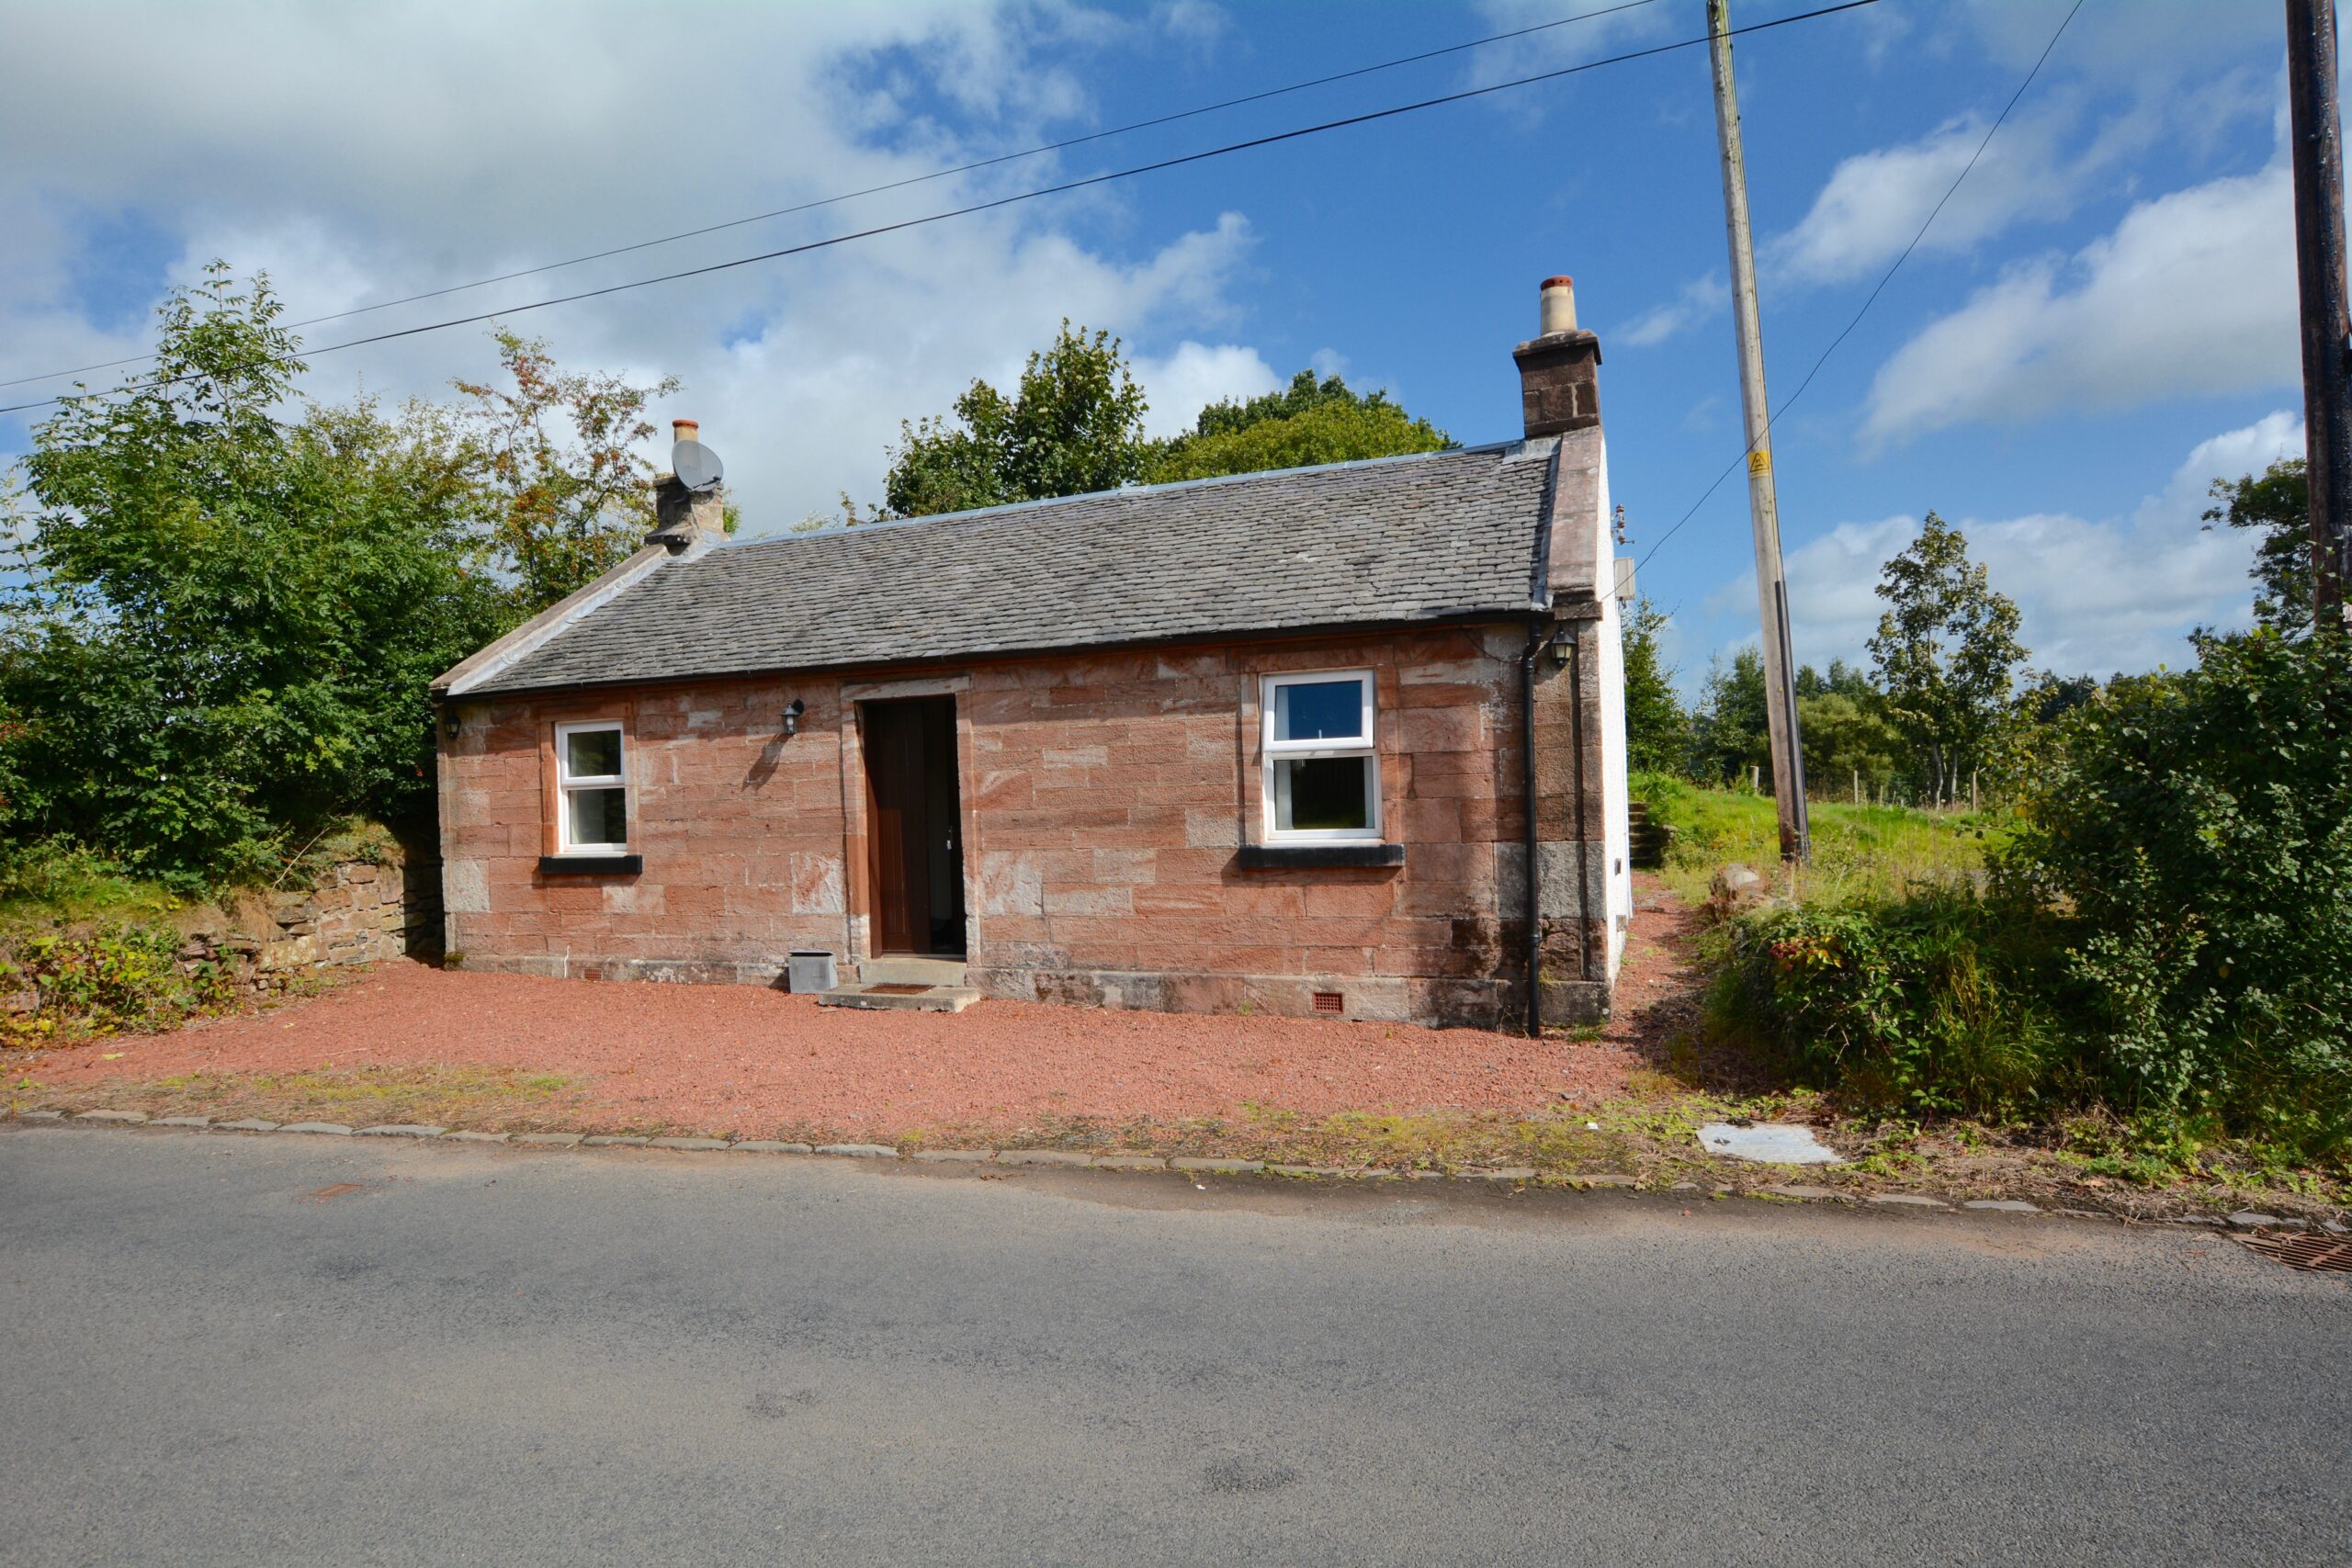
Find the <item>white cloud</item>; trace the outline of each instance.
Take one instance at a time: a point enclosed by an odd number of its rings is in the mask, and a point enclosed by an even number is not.
[[[2250,619],[2252,540],[2225,528],[2206,529],[2201,521],[2212,479],[2259,471],[2278,457],[2301,454],[2301,417],[2280,411],[2198,445],[2158,492],[2144,498],[2127,517],[2095,522],[2066,513],[2036,513],[1999,520],[1957,519],[1973,558],[1986,564],[1992,587],[2018,603],[2024,640],[2037,667],[2101,676],[2188,662],[2184,635],[2198,626],[2231,630]],[[1788,554],[1786,570],[1794,618],[1792,639],[1800,660],[1822,666],[1834,657],[1860,661],[1883,606],[1874,592],[1883,563],[1917,536],[1918,519],[1901,514],[1865,523],[1842,525]],[[1756,600],[1751,572],[1717,589],[1705,606],[1713,615],[1753,615]]]
[[[1242,400],[1273,390],[1281,382],[1255,349],[1235,344],[1206,345],[1188,339],[1165,359],[1136,361],[1135,370],[1151,402],[1146,423],[1148,434],[1158,439],[1190,430],[1198,412],[1211,403],[1228,399]]]
[[[2081,71],[2114,77],[2144,77],[2156,73],[2197,73],[2210,71],[2214,61],[2233,51],[2275,47],[2280,36],[2277,6],[2250,4],[2205,5],[2201,0],[2137,0],[2126,5],[2086,5],[2072,20],[2053,61]],[[1976,39],[1997,63],[2023,70],[2041,55],[2075,0],[1966,0],[1950,10],[1964,17]],[[1949,41],[1955,28],[1922,33],[1922,41]]]
[[[2007,423],[2064,410],[2116,410],[2177,396],[2210,396],[2291,384],[2299,373],[2290,176],[2282,164],[2255,174],[2222,178],[2138,204],[2112,231],[2064,261],[2023,263],[1915,335],[1881,367],[1870,391],[1862,433],[1867,445],[1895,441],[1964,422]]]
[[[1915,241],[1924,252],[1965,253],[2020,224],[2069,220],[2088,201],[2131,189],[2130,169],[2152,149],[2169,142],[2174,161],[2216,154],[2247,120],[2265,121],[2281,95],[2276,62],[2275,22],[2249,18],[2250,8],[2193,5],[2185,0],[2141,0],[2135,5],[2088,8],[2073,22],[2030,98],[1988,143],[1985,131],[2007,88],[1991,85],[1981,101],[1916,138],[1848,156],[1836,165],[1801,221],[1761,245],[1769,277],[1801,284],[1849,282],[1876,273]],[[1905,51],[1954,59],[1981,48],[2003,79],[2038,60],[2074,0],[1967,0],[1951,8],[1962,25],[1918,28],[1894,7],[1877,7],[1868,49],[1876,65],[1885,47],[1901,40]]]
[[[1575,0],[1564,6],[1559,0],[1481,0],[1476,9],[1496,34],[1539,28],[1539,31],[1479,49],[1467,55],[1464,76],[1474,85],[1486,85],[1581,63],[1611,51],[1664,36],[1670,28],[1669,6],[1645,6],[1633,10],[1612,9],[1611,0]],[[1542,117],[1544,100],[1522,92],[1497,96],[1487,101],[1508,114],[1530,121]]]
[[[2175,512],[2190,507],[2201,513],[2206,504],[2210,481],[2259,473],[2280,458],[2303,457],[2305,450],[2305,423],[2301,415],[2283,410],[2272,412],[2250,426],[2212,437],[2196,447],[2177,473],[2161,504]]]
[[[142,346],[152,270],[102,310],[88,297],[99,227],[126,214],[160,239],[152,265],[185,281],[212,254],[271,271],[296,317],[333,311],[764,209],[787,207],[1035,142],[1073,120],[1091,125],[1096,51],[1142,46],[1138,26],[1065,3],[978,7],[956,1],[672,13],[531,5],[283,7],[224,3],[203,10],[160,3],[89,18],[52,7],[13,10],[0,64],[0,142],[44,152],[0,165],[9,264],[0,269],[0,336],[11,371],[113,357]],[[940,411],[976,376],[1004,383],[1065,317],[1124,335],[1161,417],[1189,419],[1199,396],[1257,389],[1268,373],[1239,336],[1231,289],[1253,236],[1239,212],[1187,233],[1105,243],[1137,231],[1123,193],[1095,192],[953,220],[827,251],[507,319],[550,340],[561,364],[684,378],[685,391],[652,413],[700,417],[752,529],[780,526],[845,491],[871,499],[899,418]],[[321,343],[753,253],[1050,183],[1057,168],[1048,156],[314,329]],[[309,389],[328,399],[354,389],[446,395],[447,379],[495,369],[484,326],[316,357]],[[1175,6],[1161,22],[1198,35],[1208,9]]]
[[[1233,29],[1230,17],[1219,6],[1207,0],[1164,0],[1154,11],[1154,19],[1172,38],[1191,47],[1197,54],[1207,55]]]
[[[1800,283],[1843,283],[1882,268],[1908,244],[1984,141],[1984,123],[1973,114],[1951,120],[1914,141],[1849,156],[1837,165],[1803,220],[1764,245],[1763,261],[1772,273]],[[1923,249],[1963,250],[2026,218],[2058,215],[2065,211],[2085,170],[2060,166],[2047,128],[2012,125],[1989,147],[1921,241]]]
[[[1729,286],[1723,274],[1717,270],[1689,281],[1673,299],[1652,307],[1610,334],[1611,342],[1642,348],[1657,344],[1726,310],[1729,302]]]

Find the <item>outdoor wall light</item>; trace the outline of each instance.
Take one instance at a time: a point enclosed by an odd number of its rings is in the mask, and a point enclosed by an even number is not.
[[[805,702],[796,697],[785,708],[783,714],[783,733],[787,739],[797,735],[801,717],[805,712]]]
[[[446,736],[453,741],[459,737],[462,726],[461,716],[458,710],[453,707],[444,709],[443,726]]]

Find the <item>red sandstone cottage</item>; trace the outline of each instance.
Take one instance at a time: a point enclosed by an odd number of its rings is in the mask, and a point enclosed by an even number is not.
[[[656,480],[661,525],[628,562],[442,676],[439,776],[448,946],[472,966],[572,977],[779,983],[794,953],[833,954],[845,980],[828,1000],[961,1003],[976,996],[1161,1010],[1308,1014],[1510,1028],[1591,1020],[1606,1011],[1631,908],[1619,616],[1593,334],[1577,330],[1567,279],[1544,284],[1541,336],[1518,346],[1525,439],[1442,453],[1109,492],[841,531],[726,541],[718,491],[687,462]]]

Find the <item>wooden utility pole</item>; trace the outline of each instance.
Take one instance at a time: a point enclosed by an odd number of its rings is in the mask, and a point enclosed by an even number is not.
[[[1792,684],[1792,660],[1778,519],[1747,187],[1725,0],[1708,0],[1714,98],[1730,255],[1733,310],[1738,353],[1760,618],[1760,644],[1767,690],[1768,721],[1781,853],[1784,860],[1803,861],[1809,857],[1809,817],[1805,798],[1801,742]]]
[[[2352,313],[2347,313],[2345,208],[2341,134],[2336,93],[2336,30],[2335,0],[2287,0],[2289,87],[2307,439],[2307,467],[2315,627],[2345,625],[2345,586],[2352,572]]]

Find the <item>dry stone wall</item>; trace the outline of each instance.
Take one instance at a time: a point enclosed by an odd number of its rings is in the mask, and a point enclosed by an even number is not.
[[[440,861],[396,853],[381,861],[344,861],[330,865],[313,887],[275,890],[266,895],[259,918],[251,912],[204,921],[185,932],[178,956],[183,965],[221,964],[255,990],[279,989],[289,978],[304,972],[404,957],[438,958],[443,942]]]

